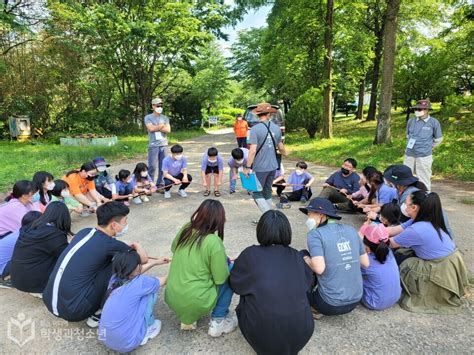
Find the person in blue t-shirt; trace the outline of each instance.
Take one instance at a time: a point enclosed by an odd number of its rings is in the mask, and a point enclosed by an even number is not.
[[[360,176],[355,171],[358,162],[352,158],[346,158],[344,161],[340,169],[328,177],[323,185],[323,189],[318,197],[328,199],[334,204],[336,209],[347,211],[353,211],[349,204],[351,200],[347,197],[360,190],[359,180],[360,182]]]
[[[391,307],[400,299],[401,293],[400,276],[398,266],[394,256],[389,246],[389,236],[387,228],[382,224],[370,224],[367,222],[360,228],[359,232],[364,244],[369,258],[370,264],[368,268],[361,268],[363,280],[363,293],[362,302],[367,308],[375,310],[382,310]]]
[[[113,258],[112,265],[113,275],[109,283],[105,303],[103,307],[99,327],[99,338],[108,348],[122,353],[131,351],[141,345],[145,345],[149,340],[157,336],[161,329],[161,321],[154,318],[153,309],[158,297],[159,288],[166,284],[167,276],[161,277],[142,275],[153,266],[167,264],[171,261],[167,258],[162,258],[151,260],[142,266],[140,255],[133,249],[126,252],[117,253]]]
[[[131,172],[125,169],[121,169],[116,177],[116,181],[115,185],[116,191],[112,196],[113,200],[117,200],[123,202],[126,206],[130,206],[129,199],[134,198],[134,192],[135,184],[132,178]]]
[[[303,161],[301,161],[296,164],[296,170],[289,175],[288,181],[284,184],[292,187],[292,192],[283,194],[280,199],[280,203],[286,203],[289,201],[300,201],[305,202],[309,200],[312,195],[311,186],[315,180],[313,176],[307,172],[308,165]]]
[[[304,259],[316,275],[317,283],[310,296],[310,303],[316,310],[315,318],[319,318],[319,314],[328,315],[338,315],[351,312],[361,300],[363,292],[362,284],[361,265],[366,268],[369,266],[369,260],[363,244],[356,230],[348,225],[335,223],[342,218],[337,215],[335,208],[329,200],[324,198],[314,198],[306,208],[299,209],[308,216],[306,225],[309,230],[307,238],[309,253]]]
[[[229,170],[229,193],[231,194],[235,193],[236,187],[236,183],[239,178],[238,171],[244,169],[242,168],[246,166],[249,152],[248,148],[234,148],[231,152],[231,157],[228,162]]]
[[[165,193],[164,197],[167,199],[171,198],[171,194],[170,190],[173,184],[179,185],[178,194],[179,195],[184,198],[188,196],[185,190],[190,184],[192,180],[192,176],[188,174],[187,167],[187,158],[183,154],[183,146],[176,144],[171,147],[171,155],[166,157],[163,162],[162,169],[163,174],[164,178],[165,188]]]

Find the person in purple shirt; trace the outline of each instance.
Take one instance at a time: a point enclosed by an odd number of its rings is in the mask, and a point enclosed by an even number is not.
[[[362,209],[364,213],[374,212],[378,213],[383,205],[390,203],[398,199],[398,195],[396,189],[384,183],[383,173],[379,171],[374,171],[371,175],[369,179],[370,188],[368,196],[359,202],[355,201],[353,203],[355,206]]]
[[[350,199],[347,197],[360,189],[359,183],[360,177],[355,171],[358,162],[352,158],[347,158],[343,163],[341,169],[335,172],[330,176],[328,178],[323,185],[323,189],[318,197],[328,199],[333,203],[335,208],[341,210],[351,212],[352,210],[349,204]]]
[[[401,293],[400,277],[398,266],[392,252],[389,247],[389,236],[388,231],[383,224],[368,224],[368,221],[360,228],[359,233],[362,239],[369,258],[369,268],[361,268],[363,283],[363,296],[361,301],[367,308],[375,310],[382,310],[391,307],[400,299]]]
[[[163,162],[162,168],[164,178],[165,188],[165,198],[167,199],[171,198],[170,190],[173,184],[179,185],[178,194],[179,195],[184,198],[188,196],[185,190],[188,187],[192,180],[192,176],[187,172],[187,158],[183,154],[183,146],[176,144],[171,147],[171,155],[166,157]]]
[[[37,202],[40,200],[38,189],[33,182],[26,180],[20,180],[15,183],[13,187],[13,191],[6,199],[6,203],[1,205],[0,206],[0,238],[11,232],[18,230],[21,226],[21,221],[24,215],[30,211],[38,210]]]
[[[0,287],[4,288],[11,287],[11,280],[6,280],[10,275],[10,263],[13,253],[15,245],[18,239],[20,234],[20,230],[18,230],[9,233],[3,237],[0,238]],[[27,227],[42,215],[40,211],[30,211],[23,216],[21,223],[22,228]]]
[[[248,157],[249,151],[247,148],[234,148],[231,152],[231,157],[228,162],[228,165],[230,169],[229,174],[230,194],[235,193],[236,186],[236,182],[238,178],[238,170],[246,165]]]
[[[142,265],[140,255],[133,249],[126,252],[117,253],[113,258],[112,265],[113,275],[110,281],[101,315],[99,326],[99,338],[108,348],[121,353],[129,352],[146,343],[160,333],[161,327],[161,321],[154,318],[153,310],[158,297],[159,287],[166,285],[167,277],[154,277],[142,274],[154,266],[166,264],[171,260],[164,258],[152,260]]]
[[[115,200],[121,201],[127,206],[131,206],[128,200],[134,197],[133,191],[134,193],[135,184],[132,178],[130,171],[125,169],[121,169],[116,177],[115,187],[117,192],[112,195],[112,199]]]
[[[144,202],[148,202],[150,201],[148,197],[158,190],[153,180],[149,174],[149,170],[147,165],[142,162],[138,162],[132,174],[132,183],[134,186],[134,193],[139,195],[133,198],[133,202],[136,204],[140,204]]]
[[[280,198],[280,203],[287,203],[287,201],[300,201],[305,202],[309,200],[312,195],[311,186],[315,179],[312,175],[307,172],[308,165],[303,161],[301,161],[296,164],[296,170],[290,174],[286,185],[292,187],[292,192],[288,194],[287,193],[283,194]]]
[[[439,197],[436,193],[429,193],[422,191],[415,191],[407,197],[406,202],[407,207],[406,211],[412,219],[399,226],[388,228],[391,236],[396,235],[390,239],[390,244],[392,248],[411,248],[415,255],[402,255],[395,252],[395,256],[399,265],[407,258],[415,256],[424,260],[430,260],[443,258],[452,254],[456,248],[445,222]]]
[[[216,197],[220,197],[219,187],[222,182],[223,174],[223,159],[219,156],[217,148],[211,147],[203,154],[201,166],[201,173],[204,189],[205,187],[204,196],[210,196],[211,181],[211,177],[214,176],[214,194]]]

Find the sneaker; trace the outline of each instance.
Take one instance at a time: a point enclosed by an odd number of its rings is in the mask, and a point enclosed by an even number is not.
[[[42,299],[43,297],[41,293],[30,293],[28,294],[36,298]]]
[[[197,321],[191,324],[189,324],[181,323],[180,329],[183,330],[187,331],[190,330],[195,330],[197,327]]]
[[[136,204],[141,204],[142,202],[142,201],[138,195],[137,197],[133,198],[133,203]]]
[[[253,226],[257,226],[259,222],[259,220],[252,220],[251,223]]]
[[[291,204],[289,203],[284,203],[280,202],[276,204],[277,209],[287,209],[291,208]]]
[[[231,316],[230,312],[226,317],[217,319],[212,317],[209,325],[208,334],[212,337],[218,337],[225,333],[225,334],[229,333],[233,331],[237,328],[238,322],[236,317],[233,313]]]
[[[123,204],[128,207],[130,206],[130,202],[126,201],[124,201]]]
[[[169,199],[171,198],[171,194],[170,191],[165,191],[164,193],[164,197],[165,199]]]
[[[237,191],[234,190],[231,190],[230,189],[229,194],[233,194]]]
[[[91,328],[97,328],[99,325],[99,323],[101,315],[101,310],[99,310],[93,315],[88,318],[86,322],[87,326],[88,326]]]
[[[146,196],[145,195],[142,199],[143,202],[148,202],[151,200]]]
[[[88,210],[83,210],[80,215],[82,217],[87,217],[91,215],[93,213]]]
[[[178,190],[178,195],[179,195],[184,198],[187,197],[187,193],[183,190],[182,189]]]
[[[305,197],[301,197],[300,202],[305,203],[307,202],[307,198]]]
[[[140,345],[142,346],[146,344],[148,341],[148,340],[152,339],[158,335],[160,333],[161,329],[161,321],[159,320],[155,320],[155,321],[152,325],[147,328],[147,331],[145,336]]]
[[[2,278],[0,278],[0,288],[9,289],[10,289],[14,288],[12,284],[11,279],[6,280]]]

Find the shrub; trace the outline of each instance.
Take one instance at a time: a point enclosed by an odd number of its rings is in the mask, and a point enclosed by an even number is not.
[[[311,88],[298,97],[295,101],[287,115],[286,120],[286,124],[290,129],[303,128],[306,130],[310,138],[314,138],[316,133],[319,129],[322,118],[323,96],[321,90],[316,88]]]

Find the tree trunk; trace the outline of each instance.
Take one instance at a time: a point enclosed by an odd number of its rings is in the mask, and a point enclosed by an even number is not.
[[[324,36],[324,45],[326,53],[324,60],[324,71],[323,78],[324,82],[323,103],[323,116],[321,138],[332,138],[332,112],[331,108],[332,90],[332,38],[334,5],[333,0],[327,0],[326,20],[326,24]]]
[[[358,100],[358,104],[357,111],[355,119],[358,120],[362,120],[363,116],[364,97],[365,91],[365,77],[361,79],[359,86]]]
[[[393,92],[394,70],[394,64],[396,52],[397,21],[401,0],[387,0],[387,9],[385,15],[384,38],[384,48],[383,61],[380,104],[379,111],[376,134],[374,144],[387,144],[391,143],[390,121],[391,115],[391,103]]]
[[[383,32],[378,24],[379,29],[375,31],[377,37],[376,44],[374,50],[373,69],[371,79],[371,93],[369,107],[367,116],[367,120],[375,120],[376,114],[377,100],[378,86],[380,70],[380,65],[382,57],[383,43]]]

